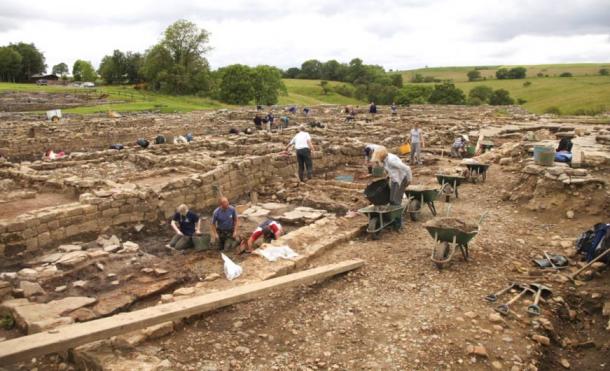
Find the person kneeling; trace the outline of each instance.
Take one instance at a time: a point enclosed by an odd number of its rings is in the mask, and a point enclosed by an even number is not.
[[[276,221],[269,219],[259,225],[251,235],[247,241],[243,242],[240,246],[239,253],[243,253],[244,251],[250,253],[254,250],[253,246],[256,244],[258,248],[262,243],[260,239],[261,235],[263,238],[262,242],[267,243],[277,239],[283,233],[283,229],[280,223]]]
[[[166,247],[170,248],[174,248],[178,250],[182,250],[190,248],[194,246],[193,238],[197,235],[201,234],[200,229],[200,219],[197,214],[189,210],[188,205],[183,204],[178,207],[171,222],[171,226],[174,230],[176,234],[174,236]]]

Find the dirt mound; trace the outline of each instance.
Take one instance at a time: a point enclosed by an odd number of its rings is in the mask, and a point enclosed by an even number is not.
[[[427,227],[431,227],[449,229],[453,229],[462,231],[466,233],[471,233],[477,231],[478,225],[469,223],[457,218],[445,217],[440,218],[436,218],[427,222],[425,225]]]
[[[409,185],[406,190],[409,191],[415,191],[419,192],[423,191],[436,190],[440,187],[439,186],[438,184],[425,184],[423,185]]]

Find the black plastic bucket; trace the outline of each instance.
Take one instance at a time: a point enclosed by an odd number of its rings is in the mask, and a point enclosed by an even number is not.
[[[387,205],[390,201],[390,188],[387,179],[383,179],[375,181],[369,184],[364,191],[364,194],[369,201],[374,205]]]

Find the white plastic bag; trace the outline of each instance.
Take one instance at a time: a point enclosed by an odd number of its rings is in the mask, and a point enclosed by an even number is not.
[[[292,259],[298,257],[298,254],[288,246],[283,245],[281,246],[271,246],[264,249],[260,248],[255,251],[255,253],[263,257],[269,261],[275,261],[279,258],[288,259]]]
[[[225,254],[221,253],[222,258],[224,262],[224,271],[225,275],[228,280],[232,280],[237,278],[242,274],[243,270],[240,266],[235,263],[228,257]]]

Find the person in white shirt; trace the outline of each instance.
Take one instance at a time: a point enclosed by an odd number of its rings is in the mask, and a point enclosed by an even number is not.
[[[291,146],[294,146],[296,151],[298,166],[298,172],[300,181],[305,182],[305,168],[307,175],[307,179],[312,179],[312,155],[315,150],[311,140],[311,136],[305,130],[304,124],[299,127],[299,132],[295,135],[285,149],[289,150]]]
[[[412,165],[416,163],[416,160],[418,164],[422,164],[421,155],[421,149],[424,145],[424,139],[420,128],[418,123],[416,122],[412,130],[411,128],[409,141],[411,145],[410,160],[410,164]]]
[[[411,168],[403,163],[398,156],[389,153],[385,147],[381,146],[373,152],[373,161],[378,162],[382,164],[389,177],[390,183],[390,205],[401,205],[405,190],[412,180],[412,173]],[[402,225],[402,217],[397,220],[396,228],[399,229]]]

